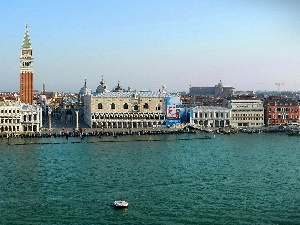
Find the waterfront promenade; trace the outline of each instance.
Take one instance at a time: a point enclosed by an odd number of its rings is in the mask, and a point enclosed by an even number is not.
[[[258,133],[265,132],[270,133],[285,132],[289,131],[278,127],[263,127],[259,129],[248,129],[224,127],[194,127],[188,124],[182,124],[175,127],[151,127],[145,128],[141,127],[137,128],[89,128],[87,124],[82,120],[78,120],[78,130],[76,127],[75,120],[68,123],[63,123],[59,120],[55,118],[52,118],[51,129],[44,127],[40,131],[36,132],[10,132],[8,131],[0,132],[0,139],[19,138],[64,138],[77,137],[82,139],[88,136],[92,137],[93,136],[100,137],[113,136],[113,137],[133,135],[153,135],[172,134],[195,133],[203,132],[206,133],[229,134],[235,134],[240,132],[247,133]],[[48,121],[44,121],[44,124],[48,124]]]
[[[118,128],[108,128],[104,129],[96,128],[82,128],[78,130],[71,128],[58,128],[49,130],[45,130],[37,132],[25,132],[21,133],[5,132],[0,133],[0,138],[4,139],[7,138],[45,138],[52,137],[57,138],[62,137],[66,138],[73,137],[78,137],[82,138],[88,136],[96,136],[100,137],[111,136],[117,137],[118,136],[130,135],[134,135],[169,134],[193,133],[196,133],[196,130],[177,128],[163,128],[158,128]]]
[[[116,138],[120,136],[131,136],[135,135],[139,136],[144,135],[153,135],[176,134],[182,134],[205,133],[224,134],[228,135],[239,133],[263,133],[261,132],[270,133],[286,132],[289,130],[279,129],[276,127],[264,127],[258,130],[231,128],[201,128],[195,128],[188,126],[180,126],[176,127],[166,127],[144,128],[82,128],[76,129],[71,127],[65,128],[56,128],[49,130],[45,129],[41,131],[37,132],[25,132],[21,133],[7,132],[0,132],[0,139],[27,138],[67,138],[75,137],[83,139],[85,137],[99,137],[99,138],[111,136]]]

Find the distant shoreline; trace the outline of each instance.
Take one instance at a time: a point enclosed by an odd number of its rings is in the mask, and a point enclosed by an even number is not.
[[[129,129],[103,129],[90,128],[86,129],[79,130],[71,129],[56,129],[51,131],[31,132],[16,133],[10,132],[12,133],[4,132],[0,133],[0,138],[4,139],[7,138],[40,138],[59,137],[63,138],[74,137],[81,137],[96,136],[100,137],[107,136],[112,136],[135,135],[140,135],[171,134],[194,133],[196,133],[196,130],[182,129],[163,128],[149,129],[135,129],[137,128]]]
[[[200,128],[181,127],[175,128],[166,128],[159,127],[155,128],[101,128],[84,128],[77,130],[73,128],[56,128],[52,130],[48,131],[28,132],[14,132],[8,131],[0,132],[0,138],[4,139],[5,138],[32,138],[55,137],[70,137],[93,136],[110,136],[131,135],[135,134],[139,135],[152,134],[171,134],[192,133],[201,132],[212,133],[233,134],[242,132],[243,133],[248,133],[265,132],[270,133],[287,132],[290,130],[283,129],[279,129],[275,127],[249,128],[240,129],[234,128],[229,129],[228,127],[224,128],[216,128],[218,127],[200,129]]]

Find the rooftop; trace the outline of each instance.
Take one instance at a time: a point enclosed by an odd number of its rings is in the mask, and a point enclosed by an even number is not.
[[[197,107],[193,107],[192,109],[196,109],[207,110],[230,110],[228,108],[219,106],[195,106]]]
[[[92,97],[119,97],[128,98],[137,96],[138,97],[175,97],[175,95],[167,94],[168,93],[157,92],[145,91],[141,91],[139,92],[109,92],[97,93],[93,93]]]

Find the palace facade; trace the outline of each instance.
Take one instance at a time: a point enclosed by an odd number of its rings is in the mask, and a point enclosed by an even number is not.
[[[103,93],[96,93],[84,96],[84,120],[90,127],[97,128],[146,128],[164,125],[166,118],[166,97],[168,97],[167,93],[153,92],[105,92]]]
[[[87,90],[86,83],[83,90],[82,88],[79,95],[83,95],[84,115],[84,120],[91,128],[146,128],[166,125],[167,115],[167,98],[174,97],[173,95],[167,94],[164,86],[161,92],[141,91],[126,91],[118,84],[116,88],[111,92],[107,89],[106,83],[102,80],[96,91],[92,94]]]

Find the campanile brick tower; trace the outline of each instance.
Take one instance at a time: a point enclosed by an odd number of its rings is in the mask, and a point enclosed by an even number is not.
[[[32,49],[30,39],[28,32],[27,23],[25,26],[25,32],[22,44],[20,60],[20,99],[22,103],[31,104],[33,104],[33,64]]]

